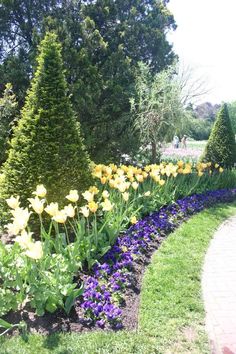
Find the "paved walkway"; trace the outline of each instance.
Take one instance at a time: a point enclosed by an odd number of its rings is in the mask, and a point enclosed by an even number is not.
[[[217,354],[236,354],[236,217],[233,217],[221,225],[211,242],[210,246],[207,252],[203,271],[202,286],[206,312],[206,324],[212,349],[212,353]]]

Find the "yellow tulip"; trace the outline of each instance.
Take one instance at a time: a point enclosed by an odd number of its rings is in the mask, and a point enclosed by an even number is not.
[[[104,185],[107,181],[107,177],[101,177],[100,180],[101,184],[103,184]]]
[[[165,184],[165,180],[161,180],[161,178],[159,181],[159,185],[162,186]]]
[[[117,170],[117,166],[114,164],[113,164],[108,165],[111,167],[113,172],[116,172]]]
[[[137,219],[136,216],[132,216],[130,220],[131,224],[136,224],[137,223]]]
[[[129,193],[128,192],[124,192],[123,194],[122,192],[122,196],[125,202],[126,200],[126,203],[129,199]]]
[[[26,230],[22,230],[21,235],[16,237],[15,239],[15,243],[16,241],[20,246],[21,248],[26,249],[30,247],[32,242],[32,234],[31,232],[27,233]]]
[[[107,176],[108,176],[112,175],[112,171],[113,172],[111,167],[107,166],[104,168],[104,171],[106,175]]]
[[[148,164],[147,167],[146,165],[144,169],[146,172],[150,172],[151,168]]]
[[[6,227],[8,231],[9,234],[12,235],[18,235],[21,229],[17,223],[15,222],[11,223],[10,223],[6,225]]]
[[[144,179],[143,175],[139,174],[135,176],[137,177],[136,178],[138,182],[142,183],[144,180]]]
[[[46,187],[45,189],[44,185],[40,184],[42,185],[37,185],[36,189],[37,190],[32,193],[32,194],[36,195],[38,197],[42,197],[42,198],[46,196],[47,192]]]
[[[109,211],[113,209],[113,204],[109,201],[111,200],[105,199],[105,201],[101,203],[103,211]]]
[[[96,202],[92,201],[88,203],[88,207],[89,209],[92,213],[96,213],[96,212],[98,208],[98,204]]]
[[[19,229],[22,230],[26,228],[28,223],[31,212],[28,211],[28,208],[24,209],[19,207],[11,211],[12,214],[14,218],[13,224],[18,225]]]
[[[118,168],[117,171],[118,176],[123,176],[124,174],[124,170],[123,170],[120,168]]]
[[[199,170],[198,175],[200,178],[203,174],[203,172],[201,171],[200,172]]]
[[[80,208],[80,212],[84,215],[83,216],[87,218],[89,215],[89,210],[87,206],[84,206]]]
[[[109,192],[106,190],[105,189],[102,193],[102,197],[105,199],[109,198]]]
[[[109,184],[110,188],[114,188],[115,186],[115,182],[112,178],[109,182]]]
[[[221,167],[219,169],[220,174],[221,173],[225,170]]]
[[[12,196],[8,199],[6,199],[6,201],[9,207],[13,209],[15,209],[19,207],[20,206],[19,197],[19,196],[16,197]]]
[[[36,241],[35,243],[31,243],[29,246],[29,248],[25,253],[27,257],[37,260],[42,258],[43,257],[43,253],[42,244],[40,241]]]
[[[30,205],[37,214],[41,214],[43,212],[44,208],[44,203],[45,201],[38,198],[40,197],[36,196],[35,198],[28,198],[28,200],[29,200],[31,204]]]
[[[54,202],[50,203],[50,204],[46,206],[44,210],[51,216],[55,216],[58,212],[59,208],[58,210],[59,206],[58,208],[58,203],[53,203]]]
[[[117,189],[122,193],[124,193],[127,188],[127,186],[125,182],[123,183],[121,183],[117,185]]]
[[[181,167],[179,168],[183,167],[184,163],[182,160],[179,160],[177,163],[178,167]]]
[[[144,196],[147,197],[151,195],[151,193],[152,192],[148,191],[144,193]]]
[[[66,196],[66,200],[67,199],[72,202],[75,203],[79,200],[79,195],[77,190],[70,190],[69,195]]]
[[[101,178],[102,176],[102,172],[101,171],[97,171],[96,173],[96,171],[92,173],[93,176],[97,178]]]
[[[67,219],[67,215],[65,214],[64,210],[60,210],[62,211],[58,211],[57,214],[52,217],[52,219],[58,223],[64,224],[65,223]]]
[[[70,204],[64,207],[64,211],[67,216],[68,217],[69,217],[73,218],[75,215],[75,208],[71,205],[73,204]]]
[[[136,182],[133,182],[132,184],[132,188],[135,190],[137,190],[139,186],[140,185]]]
[[[143,171],[142,174],[145,180],[148,176],[148,173],[145,171]]]
[[[95,194],[93,195],[97,195],[99,193],[99,189],[95,186],[91,186],[89,189],[89,192]]]
[[[83,193],[82,194],[84,198],[87,202],[92,202],[94,198],[94,194],[87,190],[88,191],[86,191]]]

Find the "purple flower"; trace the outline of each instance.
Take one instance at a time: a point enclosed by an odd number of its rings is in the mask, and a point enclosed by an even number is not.
[[[136,224],[132,226],[124,233],[119,236],[111,249],[106,254],[100,262],[93,267],[92,276],[86,275],[83,276],[85,287],[80,303],[84,318],[94,322],[98,327],[103,328],[107,323],[116,329],[122,328],[121,317],[122,313],[120,308],[117,305],[117,293],[122,299],[122,292],[131,284],[132,278],[132,270],[135,264],[147,249],[149,244],[156,239],[157,241],[163,236],[165,236],[191,215],[200,211],[219,202],[228,202],[236,199],[236,189],[229,190],[225,190],[212,191],[202,194],[198,194],[186,197],[177,201],[171,205],[161,208],[159,211],[152,213]]]

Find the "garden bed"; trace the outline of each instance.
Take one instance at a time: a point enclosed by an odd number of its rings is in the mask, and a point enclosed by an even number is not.
[[[27,324],[29,331],[47,334],[60,331],[65,332],[75,332],[90,331],[99,328],[113,330],[117,330],[123,328],[130,330],[135,329],[137,325],[139,302],[139,296],[144,272],[147,265],[150,261],[152,254],[171,231],[177,227],[191,215],[220,202],[229,202],[234,200],[236,196],[236,189],[224,190],[214,191],[186,197],[169,206],[164,207],[157,212],[153,213],[141,220],[119,236],[114,246],[93,269],[91,273],[81,275],[84,281],[84,294],[76,301],[75,308],[68,317],[61,311],[39,317],[25,308],[22,312],[9,313],[6,319],[12,323],[19,323],[20,320],[24,320]]]

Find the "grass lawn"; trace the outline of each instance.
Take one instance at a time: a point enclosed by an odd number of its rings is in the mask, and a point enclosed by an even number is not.
[[[187,140],[187,146],[194,149],[194,148],[198,149],[202,149],[202,151],[205,147],[207,143],[207,140],[195,141],[197,140]]]
[[[201,296],[201,271],[205,253],[214,232],[224,219],[236,213],[236,203],[232,204],[220,205],[202,212],[194,216],[168,237],[159,250],[154,254],[152,262],[147,269],[144,279],[141,299],[138,331],[129,333],[122,331],[116,333],[102,332],[102,331],[84,334],[56,334],[51,336],[29,335],[28,340],[23,340],[20,336],[0,338],[0,354],[42,354],[46,353],[69,354],[107,354],[114,353],[153,354],[182,353],[200,354],[209,353],[208,343],[204,328],[204,311]]]

